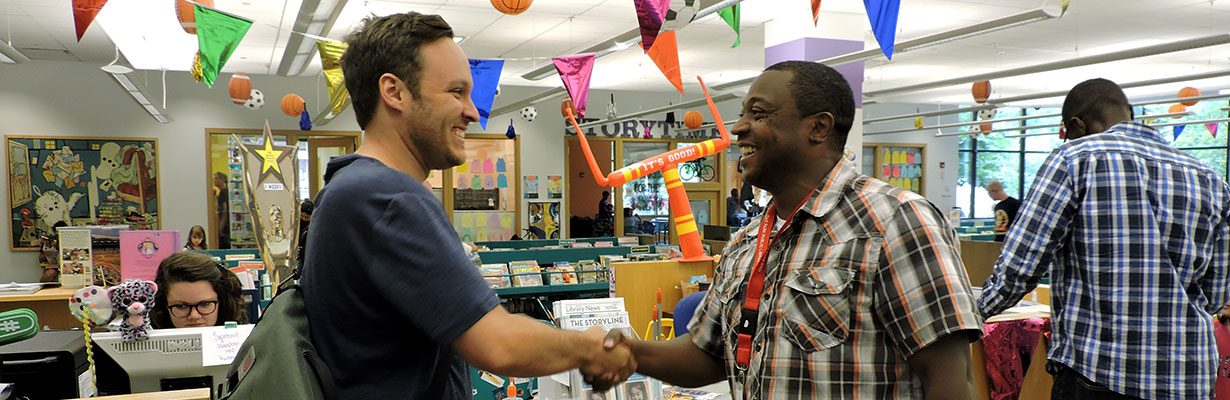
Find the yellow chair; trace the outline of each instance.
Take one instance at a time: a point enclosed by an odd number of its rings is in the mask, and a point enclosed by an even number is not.
[[[662,326],[661,331],[661,337],[657,338],[653,338],[654,321],[650,320],[646,327],[642,336],[646,340],[665,341],[674,339],[675,336],[673,322],[673,318],[662,318],[661,321]]]

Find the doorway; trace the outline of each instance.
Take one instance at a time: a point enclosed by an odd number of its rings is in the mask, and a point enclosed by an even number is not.
[[[318,192],[324,185],[324,177],[329,161],[336,157],[353,153],[355,151],[356,141],[354,137],[306,137],[308,148],[307,154],[308,174],[308,199],[315,199]],[[300,137],[301,144],[305,139]]]

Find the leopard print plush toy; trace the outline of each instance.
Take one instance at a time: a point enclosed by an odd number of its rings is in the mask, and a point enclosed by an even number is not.
[[[122,338],[126,341],[136,341],[148,339],[148,334],[150,330],[149,312],[151,308],[155,306],[154,302],[157,285],[151,281],[144,281],[137,279],[129,279],[116,286],[109,288],[108,294],[114,309],[114,317],[121,320],[120,330]]]

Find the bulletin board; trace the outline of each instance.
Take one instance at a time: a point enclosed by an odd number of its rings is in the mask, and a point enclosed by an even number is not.
[[[867,150],[873,150],[875,155],[874,164],[872,169],[873,177],[903,189],[913,191],[921,195],[925,195],[926,179],[925,161],[926,157],[926,145],[897,143],[890,144],[870,143],[864,143],[865,154]]]
[[[134,229],[161,229],[158,175],[157,140],[152,138],[115,138],[95,137],[25,136],[7,135],[6,139],[9,180],[10,232],[10,249],[36,251],[40,235],[60,221],[73,225],[126,225]]]
[[[500,135],[468,134],[466,138],[465,163],[450,170],[443,183],[451,189],[445,197],[446,209],[451,215],[454,228],[460,239],[467,242],[494,241],[507,240],[520,232],[519,225],[520,206],[519,141]]]

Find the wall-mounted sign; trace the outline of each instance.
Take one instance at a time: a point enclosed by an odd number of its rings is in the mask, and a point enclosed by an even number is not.
[[[650,139],[703,139],[718,138],[720,134],[716,127],[705,128],[692,130],[687,129],[682,122],[669,123],[665,121],[643,120],[629,120],[615,122],[584,128],[586,135],[594,137],[603,136],[609,138]],[[575,133],[570,130],[571,126],[566,120],[564,134],[574,137]],[[581,119],[578,123],[585,123],[599,121],[596,119]]]

